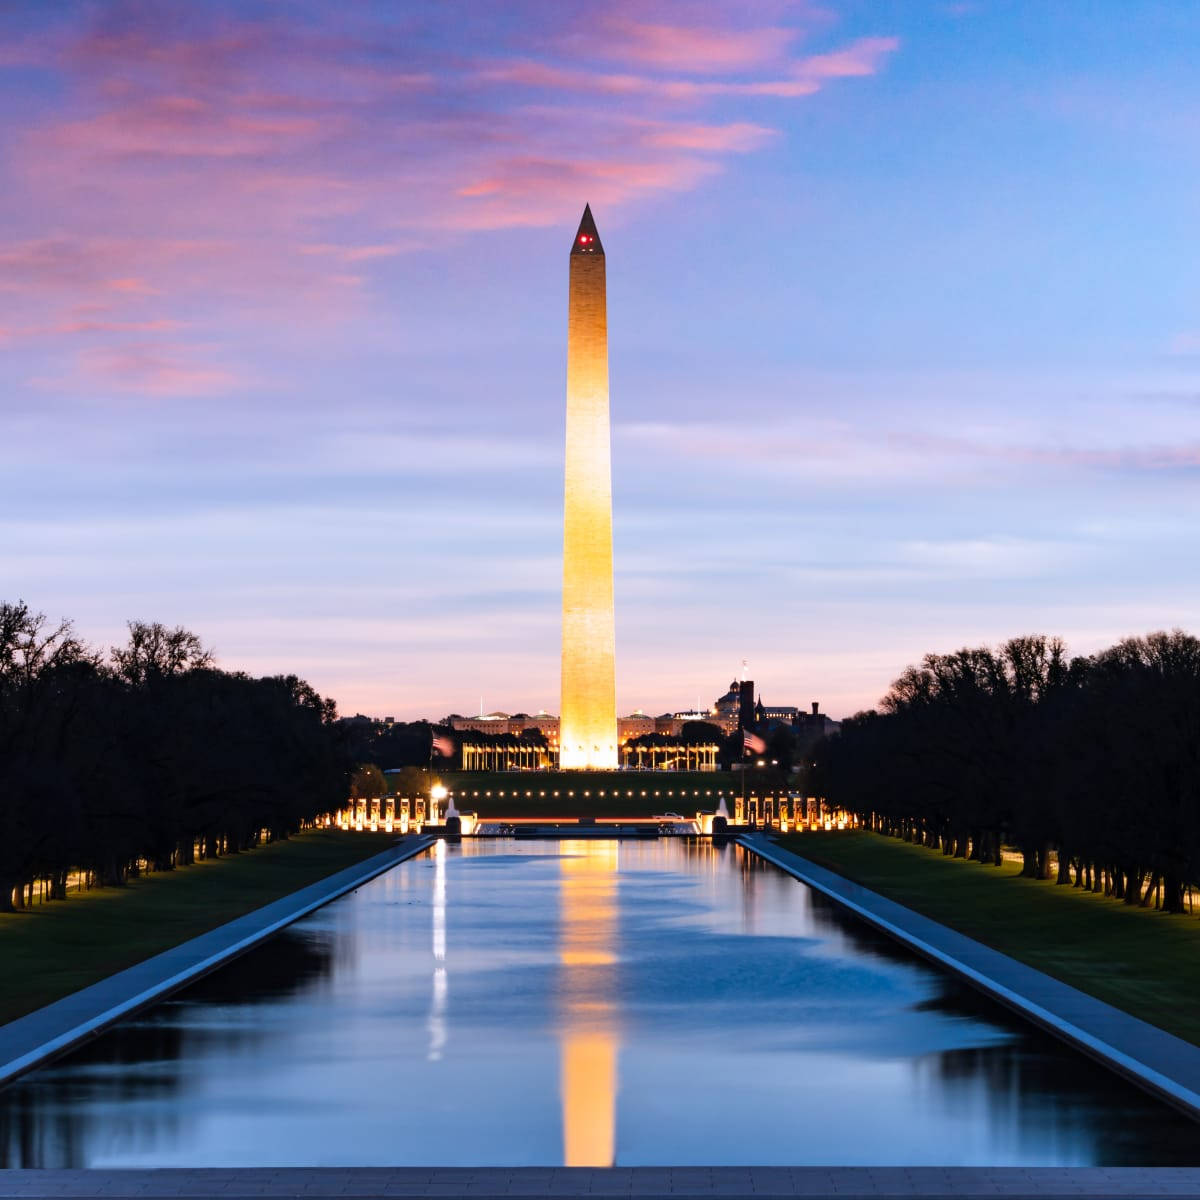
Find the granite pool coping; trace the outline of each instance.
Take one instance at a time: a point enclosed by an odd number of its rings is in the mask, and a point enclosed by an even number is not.
[[[256,1197],[468,1197],[477,1200],[492,1197],[605,1196],[692,1198],[775,1197],[836,1198],[875,1197],[1001,1197],[1005,1200],[1047,1200],[1058,1197],[1151,1197],[1200,1198],[1200,1168],[1017,1168],[891,1167],[744,1167],[524,1168],[290,1168],[83,1170],[0,1170],[0,1196],[6,1200],[81,1200],[84,1196],[106,1200],[151,1200]]]
[[[427,849],[436,840],[429,837],[408,837],[391,848],[145,960],[0,1027],[0,1087],[104,1031],[115,1022],[159,1000],[255,946],[288,925]]]
[[[945,968],[1029,1020],[1151,1092],[1194,1119],[1200,1120],[1200,1048],[910,909],[774,843],[766,834],[744,834],[735,839],[745,848],[767,860],[925,958]],[[1200,1156],[1200,1133],[1198,1129],[1198,1160]]]

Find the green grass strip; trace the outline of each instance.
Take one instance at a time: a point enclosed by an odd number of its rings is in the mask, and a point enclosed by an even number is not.
[[[0,1023],[7,1022],[377,854],[395,842],[392,835],[315,830],[241,854],[199,862],[194,865],[134,879],[125,887],[68,893],[67,899],[0,916]]]
[[[1200,1045],[1200,921],[1124,905],[1112,899],[1046,881],[1021,878],[1016,864],[998,868],[946,857],[939,852],[866,831],[792,834],[779,839],[782,846],[876,892],[1186,1040]]]

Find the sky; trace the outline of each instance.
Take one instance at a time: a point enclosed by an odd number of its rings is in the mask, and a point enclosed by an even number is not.
[[[584,202],[590,202],[607,253],[613,454],[618,710],[660,712],[712,701],[745,664],[768,704],[820,705],[837,718],[875,704],[899,671],[924,654],[1046,631],[1082,654],[1152,628],[1200,628],[1200,237],[1200,7],[1152,2],[668,2],[49,4],[0,4],[0,600],[23,599],[101,647],[120,642],[129,619],[187,625],[233,670],[301,674],[345,711],[409,719],[486,710],[557,712],[567,257]]]

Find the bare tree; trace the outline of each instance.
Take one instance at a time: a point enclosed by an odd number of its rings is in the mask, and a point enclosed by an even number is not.
[[[129,641],[125,647],[112,647],[111,652],[112,663],[118,675],[132,685],[140,686],[156,678],[170,677],[187,671],[208,668],[214,664],[213,650],[203,647],[199,637],[181,626],[171,629],[158,622],[130,621],[128,625]]]

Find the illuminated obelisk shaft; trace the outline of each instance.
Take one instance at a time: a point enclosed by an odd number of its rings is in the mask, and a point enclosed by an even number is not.
[[[560,746],[560,765],[565,768],[614,768],[618,765],[615,696],[615,634],[613,592],[610,439],[605,257],[589,207],[585,209],[569,258],[568,359],[564,510],[563,602]]]

